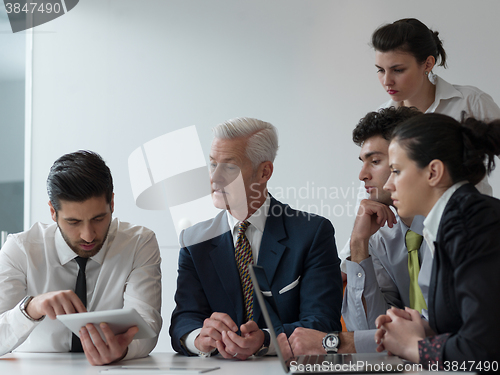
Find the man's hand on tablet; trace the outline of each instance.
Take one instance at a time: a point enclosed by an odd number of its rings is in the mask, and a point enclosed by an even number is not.
[[[121,360],[127,355],[128,347],[139,330],[139,328],[134,326],[130,328],[123,334],[114,335],[109,326],[105,323],[101,323],[100,327],[107,341],[104,341],[94,325],[90,323],[80,329],[80,337],[85,354],[90,364],[94,366],[104,365]]]
[[[48,316],[52,320],[56,319],[57,314],[58,315],[78,313],[87,311],[85,307],[77,295],[72,290],[66,290],[62,291],[57,291],[45,293],[34,297],[29,303],[26,309],[27,314],[32,318],[36,320],[40,319],[44,315]]]

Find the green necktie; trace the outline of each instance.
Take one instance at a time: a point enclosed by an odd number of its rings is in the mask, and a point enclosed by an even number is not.
[[[408,230],[405,237],[405,241],[408,252],[408,268],[410,279],[410,307],[422,313],[422,309],[428,309],[419,285],[418,284],[418,278],[420,269],[418,251],[423,240],[422,236],[410,230]]]

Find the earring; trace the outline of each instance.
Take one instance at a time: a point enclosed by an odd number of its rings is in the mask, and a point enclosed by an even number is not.
[[[427,71],[425,71],[425,75],[428,76],[429,72]]]

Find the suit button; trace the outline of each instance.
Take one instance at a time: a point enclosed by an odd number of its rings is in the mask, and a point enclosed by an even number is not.
[[[358,273],[357,275],[358,277],[362,277],[362,273]]]

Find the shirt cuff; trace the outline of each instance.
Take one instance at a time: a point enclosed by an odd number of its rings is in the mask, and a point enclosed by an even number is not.
[[[0,332],[0,355],[10,352],[22,343],[29,335],[33,330],[42,321],[32,321],[25,316],[20,309],[20,305],[22,301],[20,301],[14,308],[1,314],[0,315],[0,326],[2,326],[2,330]]]
[[[374,267],[372,257],[370,256],[359,263],[346,260],[347,278],[347,283],[359,289],[364,291],[365,298],[369,298],[370,295],[373,294],[376,289],[378,289],[378,283],[377,278]]]
[[[13,313],[11,317],[12,319],[12,323],[15,327],[19,327],[19,330],[25,332],[30,331],[36,327],[42,320],[34,320],[30,319],[24,315],[20,308],[20,306],[24,299],[16,305],[12,312]]]
[[[365,271],[363,267],[359,264],[348,259],[346,259],[345,263],[346,267],[347,281],[347,285],[354,288],[358,289],[363,290],[365,285]],[[371,261],[371,257],[367,258]],[[365,261],[364,259],[362,263]]]
[[[354,331],[354,341],[356,353],[376,353],[377,343],[376,345],[374,336],[377,330],[361,330],[359,331]]]
[[[133,340],[128,346],[126,355],[121,360],[125,361],[126,360],[134,359],[138,351],[138,345],[137,340]]]
[[[347,273],[347,268],[346,264],[347,260],[346,259],[351,256],[350,251],[350,236],[349,238],[343,249],[339,251],[338,256],[341,261],[341,265],[340,267],[342,272]]]
[[[448,333],[446,334],[437,335],[433,336],[429,336],[424,339],[419,341],[418,343],[419,359],[419,363],[428,368],[437,364],[439,372],[444,370],[443,352],[444,353],[445,344],[451,334]]]
[[[195,340],[200,333],[202,328],[198,328],[185,335],[182,340],[186,349],[192,354],[199,355],[197,356],[207,357],[213,354],[216,350],[216,348],[215,348],[209,352],[203,352],[197,349],[195,345]]]

